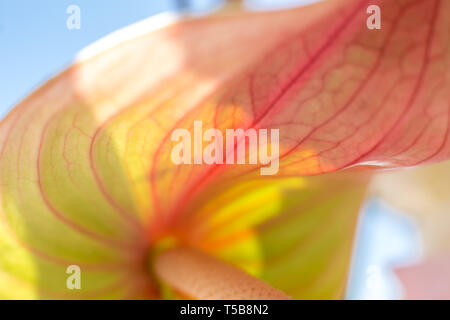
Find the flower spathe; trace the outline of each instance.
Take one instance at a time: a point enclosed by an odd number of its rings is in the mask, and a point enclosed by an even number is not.
[[[449,155],[448,134],[448,82],[450,3],[438,0],[379,1],[383,16],[382,29],[369,31],[366,26],[368,0],[332,0],[301,8],[274,12],[246,13],[182,20],[145,33],[145,24],[138,25],[139,34],[114,44],[85,56],[22,101],[1,123],[0,194],[0,298],[161,298],[161,285],[147,262],[157,248],[169,238],[177,245],[188,246],[230,263],[263,280],[294,298],[341,298],[344,292],[357,213],[364,196],[368,178],[367,167],[400,167],[447,160]],[[191,130],[195,120],[202,120],[204,128],[217,128],[223,132],[228,128],[280,129],[280,170],[276,176],[262,179],[258,165],[176,165],[170,160],[171,132],[178,127]],[[83,290],[73,292],[65,288],[66,268],[74,263],[82,269]],[[332,173],[354,166],[361,166],[348,172]]]

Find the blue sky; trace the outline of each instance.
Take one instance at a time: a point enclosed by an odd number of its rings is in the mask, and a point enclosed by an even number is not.
[[[104,0],[41,0],[37,1],[23,0],[0,0],[0,41],[1,45],[0,56],[0,116],[3,114],[33,89],[69,63],[76,53],[89,44],[115,30],[159,12],[175,8],[175,1],[165,0],[118,0],[114,1]],[[66,26],[66,21],[69,15],[65,11],[70,4],[77,4],[81,9],[81,16],[82,26],[80,30],[69,30]]]

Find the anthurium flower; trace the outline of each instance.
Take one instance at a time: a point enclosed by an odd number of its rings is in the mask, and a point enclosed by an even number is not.
[[[381,198],[389,204],[412,216],[419,226],[424,240],[423,257],[422,261],[407,265],[397,266],[395,270],[401,281],[404,288],[405,297],[409,299],[450,299],[449,284],[450,286],[449,271],[450,239],[448,231],[450,227],[450,199],[449,195],[450,185],[450,162],[444,162],[409,170],[385,172],[376,176],[371,183],[371,194]]]
[[[428,259],[424,262],[411,266],[399,268],[396,272],[403,284],[406,298],[409,299],[416,300],[420,299],[433,300],[450,299],[450,288],[449,286],[450,280],[448,271],[450,267],[450,257],[448,251],[446,255],[436,256]]]
[[[110,36],[82,52],[73,65],[43,85],[13,109],[0,125],[1,156],[0,161],[0,298],[248,298],[343,298],[356,220],[372,168],[399,168],[449,159],[449,76],[450,2],[441,0],[377,0],[383,16],[381,29],[368,29],[366,8],[374,2],[366,0],[331,0],[301,8],[270,12],[240,12],[194,19],[180,19],[156,28],[153,18]],[[195,121],[202,121],[203,129],[279,129],[279,174],[260,177],[260,164],[208,164],[176,165],[171,160],[172,132],[180,127],[192,132]],[[81,290],[66,288],[67,267],[74,265],[81,269]],[[246,142],[238,139],[230,148],[224,147],[224,156]]]

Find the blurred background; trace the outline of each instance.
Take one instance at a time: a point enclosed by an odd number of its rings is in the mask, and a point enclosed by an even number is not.
[[[32,91],[69,64],[81,49],[112,32],[123,27],[156,14],[168,11],[187,11],[199,15],[214,11],[224,1],[216,0],[73,0],[42,0],[38,1],[20,0],[0,0],[0,117],[4,116],[11,108]],[[347,299],[401,299],[403,294],[398,280],[392,271],[392,267],[407,265],[421,258],[423,242],[416,222],[404,214],[389,207],[378,199],[369,199],[362,211],[355,246],[347,293]],[[253,10],[267,10],[311,3],[315,0],[247,0],[245,6]],[[66,11],[71,4],[80,7],[81,29],[67,29],[66,22],[70,15]]]

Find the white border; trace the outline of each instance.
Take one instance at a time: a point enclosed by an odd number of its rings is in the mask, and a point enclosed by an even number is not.
[[[153,31],[169,26],[182,19],[182,17],[186,17],[186,14],[171,12],[163,12],[114,31],[84,48],[75,55],[74,62],[81,62],[86,60],[126,41],[132,39],[134,39],[147,33]]]

